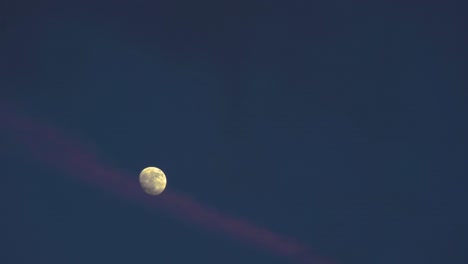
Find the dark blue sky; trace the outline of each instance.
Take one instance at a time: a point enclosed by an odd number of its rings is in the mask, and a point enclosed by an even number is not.
[[[380,3],[364,4],[345,1],[214,1],[137,1],[13,1],[0,10],[0,80],[2,101],[20,105],[24,114],[60,128],[70,137],[93,146],[103,162],[137,177],[140,170],[147,166],[158,166],[167,173],[168,187],[233,217],[245,219],[256,225],[297,239],[323,255],[344,264],[466,263],[468,258],[463,250],[467,235],[466,190],[468,135],[467,115],[466,45],[461,8],[447,4]],[[285,259],[189,224],[163,212],[149,211],[70,178],[37,161],[7,136],[3,127],[1,149],[5,179],[1,192],[2,220],[7,234],[1,236],[4,263],[287,263]]]

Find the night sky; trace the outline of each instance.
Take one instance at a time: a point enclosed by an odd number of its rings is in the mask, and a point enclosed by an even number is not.
[[[56,1],[2,1],[0,8],[0,146],[2,175],[0,185],[0,263],[116,263],[306,263],[305,258],[283,255],[284,247],[275,250],[255,241],[260,229],[307,248],[299,254],[321,258],[313,263],[360,264],[468,263],[467,245],[468,105],[466,36],[462,8],[446,2],[383,1],[364,4],[359,1],[147,1]],[[164,169],[169,183],[161,196],[146,196],[137,188],[139,172],[148,165]],[[240,221],[252,227],[245,238],[239,238],[234,223],[223,229],[195,209],[195,204],[217,214],[211,218]],[[182,206],[183,200],[194,206]]]

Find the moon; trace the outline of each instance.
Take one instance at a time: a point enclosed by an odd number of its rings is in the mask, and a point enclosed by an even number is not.
[[[167,183],[166,177],[164,173],[161,169],[154,167],[148,167],[144,169],[140,173],[139,177],[139,181],[142,188],[147,194],[152,195],[159,195],[165,190]]]

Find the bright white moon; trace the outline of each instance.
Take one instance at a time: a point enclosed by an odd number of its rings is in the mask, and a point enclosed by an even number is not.
[[[154,167],[148,167],[144,169],[140,172],[139,178],[140,184],[142,188],[147,194],[154,195],[158,195],[162,193],[166,187],[167,182],[166,177],[163,171],[158,168]]]

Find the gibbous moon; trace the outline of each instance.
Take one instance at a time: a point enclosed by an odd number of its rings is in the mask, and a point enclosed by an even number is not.
[[[144,169],[140,172],[139,178],[140,184],[143,190],[148,194],[153,195],[157,195],[161,194],[164,190],[166,186],[167,182],[166,177],[163,171],[158,168],[154,167],[148,167]]]

